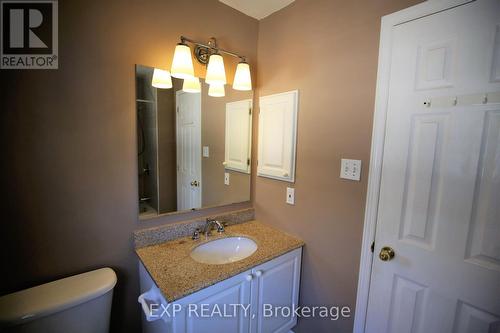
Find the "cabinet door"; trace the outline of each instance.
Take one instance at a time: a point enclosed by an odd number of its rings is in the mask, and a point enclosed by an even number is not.
[[[295,178],[296,127],[297,126],[298,90],[279,94],[260,97],[260,101],[258,146],[258,175],[275,179],[293,182]]]
[[[225,160],[224,165],[226,169],[247,173],[250,173],[251,132],[251,118],[252,100],[249,99],[226,104],[225,133]]]
[[[176,302],[182,306],[182,311],[177,314],[173,320],[173,333],[205,333],[209,332],[220,333],[226,332],[243,333],[249,333],[250,309],[250,289],[252,276],[250,270],[201,290],[195,293],[183,298]],[[232,315],[236,304],[242,304],[249,310],[246,313],[241,306],[236,307],[236,315]],[[221,315],[217,312],[217,308],[221,311]]]
[[[254,279],[252,283],[252,296],[253,314],[251,324],[251,333],[286,333],[297,324],[297,319],[293,312],[293,308],[298,305],[298,299],[300,279],[301,253],[302,249],[299,248],[259,266],[255,267],[252,271]],[[280,310],[277,316],[273,313],[270,317],[269,307],[266,314],[265,307],[272,306],[273,310],[277,307],[288,307],[290,310],[290,315],[283,316]]]

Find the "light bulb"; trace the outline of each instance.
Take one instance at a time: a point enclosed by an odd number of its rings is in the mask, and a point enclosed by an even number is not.
[[[225,93],[224,84],[215,84],[215,83],[209,85],[208,95],[214,97],[224,97],[225,95]]]
[[[248,63],[241,61],[237,66],[235,75],[233,83],[233,89],[238,90],[247,91],[252,90],[252,85],[249,65]]]
[[[185,92],[192,93],[200,93],[201,91],[201,87],[199,78],[195,77],[191,78],[184,79],[183,86],[182,90]]]
[[[171,77],[169,72],[165,70],[155,68],[153,73],[152,82],[153,83],[151,83],[153,87],[163,89],[167,89],[172,88],[172,82]]]
[[[182,79],[194,77],[194,69],[192,61],[191,52],[190,48],[186,44],[180,43],[176,46],[175,50],[171,68],[171,76]]]
[[[226,77],[225,73],[224,62],[222,56],[218,54],[214,54],[210,56],[206,75],[205,82],[209,84],[226,84]]]

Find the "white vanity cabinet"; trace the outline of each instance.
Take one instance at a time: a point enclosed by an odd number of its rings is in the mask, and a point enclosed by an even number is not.
[[[256,333],[287,333],[296,325],[297,319],[293,312],[293,307],[298,305],[298,298],[300,279],[301,253],[303,249],[299,248],[294,250],[244,272],[175,301],[169,308],[171,313],[175,304],[179,310],[173,318],[164,318],[151,322],[143,321],[143,333],[204,333],[208,332],[223,333],[227,332]],[[147,292],[149,286],[154,285],[151,278],[140,262],[141,293]],[[274,309],[284,306],[290,308],[290,315],[283,316],[280,310],[276,317],[270,306]],[[209,316],[218,308],[222,314],[216,311],[214,316]],[[264,311],[266,305],[268,311]]]

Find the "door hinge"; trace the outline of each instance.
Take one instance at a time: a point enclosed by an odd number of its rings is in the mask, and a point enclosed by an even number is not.
[[[250,107],[249,109],[249,115],[253,114],[252,113],[252,109]]]
[[[176,110],[177,114],[179,111],[179,107],[177,105]]]
[[[374,253],[375,242],[373,241],[370,248],[372,253]]]
[[[248,158],[247,160],[247,164],[249,167],[250,163],[250,158]]]

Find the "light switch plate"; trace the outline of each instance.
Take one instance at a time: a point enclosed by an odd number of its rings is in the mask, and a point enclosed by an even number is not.
[[[341,165],[340,178],[351,180],[359,181],[360,180],[361,168],[361,160],[345,159],[341,159]]]
[[[287,191],[286,202],[287,204],[294,205],[295,201],[294,192],[294,188],[287,187]]]
[[[224,175],[224,184],[226,185],[230,185],[230,174],[227,172],[225,172]]]
[[[202,156],[205,157],[209,157],[209,146],[203,146],[203,151]]]

